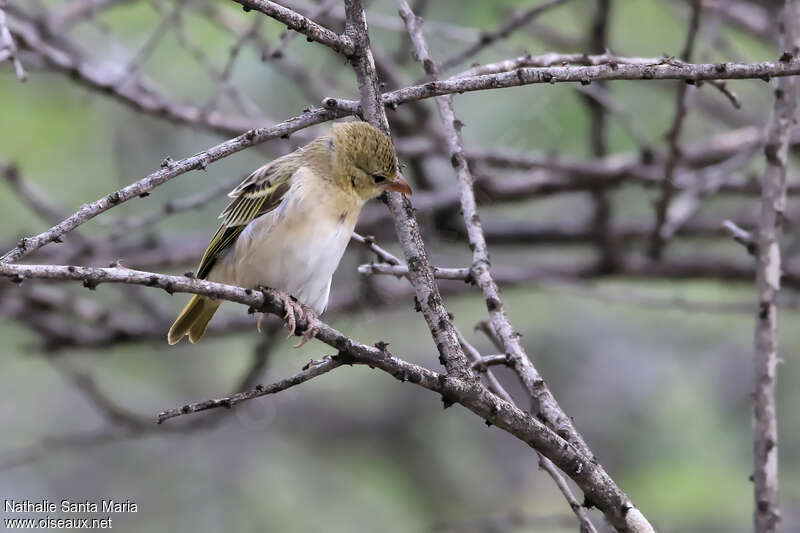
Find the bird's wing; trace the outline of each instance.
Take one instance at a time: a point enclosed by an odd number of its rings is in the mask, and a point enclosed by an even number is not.
[[[219,217],[223,221],[209,244],[201,260],[197,273],[198,278],[205,279],[221,254],[234,243],[249,222],[271,211],[277,207],[290,187],[292,177],[300,166],[291,158],[284,156],[258,169],[251,174],[227,196],[234,198]]]

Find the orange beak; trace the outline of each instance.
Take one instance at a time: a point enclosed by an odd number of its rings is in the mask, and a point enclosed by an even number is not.
[[[398,176],[395,180],[386,182],[385,189],[401,193],[409,196],[413,194],[411,189],[409,185],[402,177]]]

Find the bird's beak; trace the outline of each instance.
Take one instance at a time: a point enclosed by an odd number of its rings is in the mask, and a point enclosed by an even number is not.
[[[391,181],[387,181],[385,187],[386,189],[404,194],[409,196],[413,194],[411,189],[409,185],[402,177],[398,176],[397,178]]]

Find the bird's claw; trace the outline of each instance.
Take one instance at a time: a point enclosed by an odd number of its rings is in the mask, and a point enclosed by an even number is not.
[[[303,332],[301,340],[294,348],[300,348],[313,338],[315,337],[319,330],[319,326],[320,322],[315,313],[311,308],[306,307],[303,309],[306,322],[306,327],[304,332]]]
[[[314,311],[310,308],[301,304],[286,293],[273,289],[265,287],[258,287],[263,292],[269,292],[281,300],[285,310],[284,319],[289,332],[287,337],[295,336],[298,320],[306,319],[307,325],[302,335],[301,341],[293,347],[298,348],[304,345],[315,336],[319,329],[319,321]],[[260,333],[263,314],[258,318],[257,327]]]

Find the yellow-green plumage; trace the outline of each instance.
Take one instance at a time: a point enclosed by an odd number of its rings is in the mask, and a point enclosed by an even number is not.
[[[188,334],[190,342],[195,343],[204,335],[208,324],[221,303],[202,296],[194,295],[184,308],[170,329],[168,335],[168,340],[169,344],[175,344],[184,336]]]
[[[396,174],[396,155],[390,139],[379,130],[364,122],[335,123],[331,134],[317,138],[307,145],[256,170],[228,195],[234,198],[220,216],[222,223],[205,252],[198,268],[197,278],[254,288],[263,285],[287,292],[320,314],[327,304],[331,277],[344,251],[363,204],[387,189],[411,194],[410,187]],[[188,333],[191,343],[200,340],[220,302],[196,295],[189,302],[168,333],[168,342],[173,345]]]

